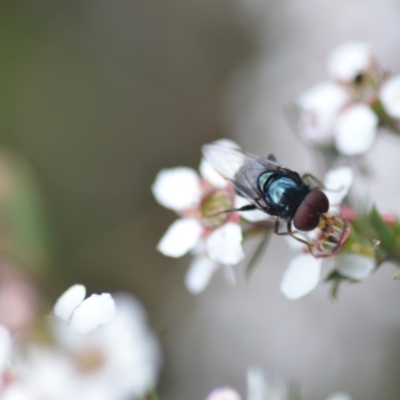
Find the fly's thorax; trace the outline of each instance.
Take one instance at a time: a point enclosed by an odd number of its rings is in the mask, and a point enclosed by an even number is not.
[[[306,195],[310,192],[310,188],[301,178],[296,172],[285,170],[279,170],[277,171],[268,171],[264,172],[259,176],[258,181],[259,188],[262,192],[264,196],[264,199],[269,208],[268,213],[277,217],[288,220],[292,219],[297,209]]]
[[[201,222],[205,228],[215,228],[225,223],[231,219],[231,213],[225,211],[234,209],[234,190],[229,186],[224,188],[212,190],[205,194],[201,201],[199,209]]]

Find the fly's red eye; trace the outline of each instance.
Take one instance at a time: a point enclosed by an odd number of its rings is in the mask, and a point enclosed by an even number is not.
[[[320,217],[320,213],[313,209],[308,204],[302,203],[297,209],[293,219],[293,223],[296,229],[303,231],[309,231],[314,229],[318,226]]]
[[[321,214],[327,212],[329,208],[329,202],[327,196],[320,190],[311,190],[306,196],[303,202],[307,204],[316,211]]]
[[[322,191],[318,190],[313,190],[307,194],[303,201],[297,209],[293,219],[293,222],[296,229],[303,231],[309,231],[314,229],[318,226],[320,218],[320,214],[327,212],[329,208],[329,202],[326,196]]]

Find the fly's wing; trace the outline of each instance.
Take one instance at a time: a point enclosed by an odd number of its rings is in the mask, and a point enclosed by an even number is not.
[[[203,155],[207,163],[212,167],[226,179],[230,181],[239,194],[247,199],[258,208],[265,212],[268,212],[269,207],[266,203],[262,192],[259,188],[258,181],[260,174],[266,171],[274,171],[280,168],[276,162],[270,159],[259,158],[253,155],[247,154],[236,148],[228,147],[215,143],[203,146]]]

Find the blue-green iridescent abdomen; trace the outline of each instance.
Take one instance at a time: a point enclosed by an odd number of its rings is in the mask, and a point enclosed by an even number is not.
[[[305,184],[297,173],[284,171],[266,171],[259,176],[258,183],[260,189],[264,195],[265,202],[267,203],[270,208],[267,212],[271,215],[274,215],[287,220],[292,219],[297,209],[304,198],[311,189]]]

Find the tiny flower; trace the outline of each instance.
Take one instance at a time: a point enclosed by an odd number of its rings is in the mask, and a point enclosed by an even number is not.
[[[327,68],[330,75],[333,79],[346,82],[353,81],[360,75],[364,73],[371,65],[373,57],[373,52],[370,44],[362,42],[347,42],[342,44],[333,50],[331,52],[328,57]]]
[[[235,265],[245,257],[242,247],[242,232],[239,223],[240,218],[238,212],[224,212],[238,207],[237,198],[231,185],[203,159],[200,165],[200,177],[193,169],[181,167],[161,171],[157,176],[152,188],[154,196],[159,203],[177,212],[180,218],[171,225],[158,244],[157,248],[162,254],[172,257],[180,257],[191,251],[195,257],[184,280],[188,288],[192,293],[198,293],[206,287],[214,272],[222,266]],[[228,140],[220,141],[223,146],[238,147],[235,143]],[[186,188],[191,193],[185,193]]]
[[[344,155],[351,156],[363,153],[370,149],[375,139],[378,122],[378,118],[371,108],[363,104],[358,104],[350,107],[339,115],[335,124],[335,145],[337,150]]]
[[[383,85],[380,92],[380,99],[385,110],[387,114],[394,118],[400,118],[400,75],[393,77],[386,81]]]
[[[324,181],[325,191],[330,203],[330,208],[325,218],[324,225],[306,234],[301,237],[309,243],[309,247],[303,248],[304,253],[300,254],[293,258],[284,274],[280,287],[281,292],[289,299],[298,299],[313,290],[317,285],[319,281],[321,268],[324,258],[336,255],[341,249],[349,234],[349,230],[347,222],[342,219],[339,204],[346,195],[351,185],[353,177],[352,170],[348,167],[339,167],[327,173]],[[289,237],[289,243],[293,243],[295,239]],[[314,252],[309,254],[310,249]]]

